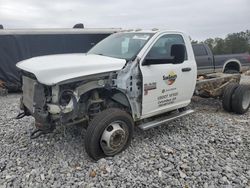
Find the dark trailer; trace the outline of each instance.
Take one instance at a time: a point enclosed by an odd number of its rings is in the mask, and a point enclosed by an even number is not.
[[[119,31],[119,29],[106,29],[75,28],[71,29],[15,29],[11,30],[7,29],[0,29],[0,87],[4,85],[9,91],[16,91],[21,89],[21,84],[18,71],[16,67],[16,63],[23,60],[34,57],[38,56],[54,54],[73,53],[85,53],[93,46],[101,40],[113,33]]]

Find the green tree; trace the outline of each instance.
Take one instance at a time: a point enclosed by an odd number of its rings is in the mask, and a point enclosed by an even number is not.
[[[193,44],[197,44],[200,43],[196,40],[191,40],[191,43]]]
[[[247,52],[249,47],[248,44],[248,40],[247,33],[243,32],[239,32],[241,33],[237,33],[229,34],[225,39],[225,52],[228,53],[243,53]]]
[[[200,42],[206,44],[210,47],[214,54],[226,54],[243,53],[247,52],[250,53],[250,30],[248,30],[244,32],[232,33],[227,35],[225,39],[219,38],[214,38],[216,39],[210,38],[206,39],[204,42]],[[199,41],[194,41],[197,42]]]
[[[217,55],[220,54],[222,54],[226,53],[225,50],[225,43],[223,39],[221,38],[215,38],[214,41],[215,45],[213,49],[213,53]]]
[[[215,45],[215,40],[211,38],[209,38],[205,40],[204,43],[208,45],[213,52],[213,49]]]

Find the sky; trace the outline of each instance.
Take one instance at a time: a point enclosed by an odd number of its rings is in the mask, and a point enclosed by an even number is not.
[[[133,0],[124,0],[122,1],[114,0],[28,0],[0,0],[0,22],[6,29],[25,28],[70,28],[77,23],[83,23],[86,28],[116,28],[133,29],[137,28],[148,29],[156,28],[182,31],[188,34],[193,40],[204,40],[210,37],[224,37],[229,33],[250,30],[250,0],[153,0]]]

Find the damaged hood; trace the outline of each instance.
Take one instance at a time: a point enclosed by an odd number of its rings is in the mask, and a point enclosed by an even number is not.
[[[36,57],[22,61],[17,64],[17,67],[23,70],[34,74],[39,82],[46,85],[53,85],[58,83],[64,81],[75,78],[91,75],[108,72],[120,70],[122,69],[126,62],[126,60],[109,57],[105,56],[90,54],[63,54],[61,55],[52,55]]]

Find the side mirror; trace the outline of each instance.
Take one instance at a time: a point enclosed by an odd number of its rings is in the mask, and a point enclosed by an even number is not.
[[[186,53],[186,49],[184,45],[182,44],[175,44],[171,46],[171,55],[173,58],[174,64],[176,64],[183,63],[185,59]]]

